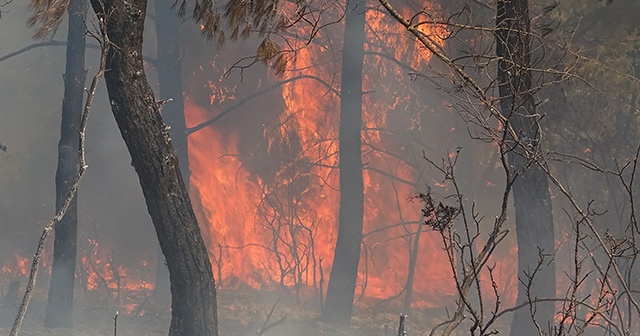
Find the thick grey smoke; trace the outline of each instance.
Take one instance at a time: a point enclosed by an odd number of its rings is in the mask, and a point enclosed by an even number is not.
[[[57,142],[59,138],[65,46],[46,46],[32,49],[0,63],[0,99],[2,103],[2,119],[0,125],[1,143],[8,148],[0,155],[0,209],[2,232],[0,236],[0,260],[4,260],[16,253],[27,256],[33,253],[41,229],[54,213],[54,180],[57,157]],[[154,243],[154,235],[135,173],[130,165],[130,159],[107,104],[105,88],[101,86],[98,91],[87,131],[86,155],[89,168],[79,188],[79,249],[88,247],[87,239],[93,239],[105,247],[118,263],[136,265],[140,256],[153,259],[153,255],[144,255]],[[26,3],[15,2],[3,8],[4,13],[0,22],[0,35],[3,42],[0,46],[0,55],[4,55],[41,41],[33,41],[31,37],[32,31],[24,26],[28,15]],[[94,48],[87,51],[88,78],[95,74],[97,52]],[[63,23],[54,39],[64,41],[66,28]],[[40,285],[45,285],[48,280],[42,279]]]

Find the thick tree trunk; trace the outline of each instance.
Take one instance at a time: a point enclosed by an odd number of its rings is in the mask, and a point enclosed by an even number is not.
[[[508,154],[509,168],[518,175],[513,186],[516,225],[518,248],[518,273],[521,283],[519,282],[517,304],[544,297],[555,297],[555,263],[549,262],[552,257],[547,257],[529,287],[529,279],[539,262],[540,250],[544,254],[550,255],[554,253],[554,230],[548,182],[546,174],[525,151],[525,147],[536,155],[540,140],[539,121],[532,91],[532,82],[530,68],[530,25],[527,0],[505,0],[497,2],[497,19],[496,47],[497,55],[500,59],[498,65],[498,78],[501,110],[509,120],[520,141]],[[515,312],[510,335],[538,335],[539,331],[533,322],[532,314],[528,306]],[[535,304],[535,320],[544,333],[553,322],[554,303]]]
[[[138,175],[149,211],[164,255],[169,269],[172,299],[172,317],[169,335],[200,336],[217,336],[216,291],[210,261],[178,165],[178,161],[170,140],[169,132],[162,119],[151,88],[147,81],[142,62],[142,42],[147,0],[114,0],[104,1],[104,9],[99,0],[92,0],[92,5],[98,16],[106,22],[106,33],[112,45],[107,56],[107,70],[105,78],[113,113],[126,145],[132,157],[132,163]]]
[[[322,315],[327,322],[337,325],[349,325],[352,314],[355,288],[361,249],[363,224],[363,209],[364,203],[361,146],[362,112],[362,75],[364,51],[365,2],[361,0],[347,2],[342,67],[340,130],[339,133],[340,204],[339,215],[339,229],[334,258],[329,281],[326,301]]]
[[[157,69],[159,89],[159,99],[173,99],[161,108],[163,119],[170,128],[170,135],[177,157],[185,186],[189,191],[190,173],[188,154],[188,144],[184,108],[182,74],[180,55],[180,46],[178,28],[178,21],[175,13],[172,9],[172,2],[161,0],[155,0],[156,18],[155,23],[157,43]],[[169,276],[164,257],[159,249],[155,286],[153,293],[154,302],[161,304],[169,301]]]
[[[83,108],[84,88],[86,76],[85,67],[85,23],[87,4],[84,0],[71,0],[68,10],[69,18],[66,58],[66,66],[64,80],[64,95],[62,107],[61,135],[58,147],[58,163],[56,175],[56,213],[61,208],[67,196],[70,187],[79,169],[79,134]],[[49,295],[44,323],[48,327],[70,327],[73,322],[73,306],[77,240],[77,200],[75,196],[65,215],[55,227],[55,233],[52,275],[49,291]]]

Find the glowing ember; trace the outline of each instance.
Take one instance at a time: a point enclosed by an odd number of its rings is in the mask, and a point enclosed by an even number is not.
[[[2,274],[6,277],[10,277],[14,278],[17,277],[26,276],[29,272],[29,260],[18,253],[14,252],[13,259],[8,260],[2,267]]]

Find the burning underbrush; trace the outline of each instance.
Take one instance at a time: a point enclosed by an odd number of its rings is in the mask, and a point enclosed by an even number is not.
[[[136,267],[130,267],[114,259],[115,253],[110,249],[101,247],[99,243],[92,239],[80,243],[79,256],[75,278],[75,290],[89,306],[100,307],[106,311],[118,311],[125,315],[144,315],[147,311],[146,306],[155,287],[155,266],[144,260],[136,260]],[[9,258],[3,266],[0,275],[0,299],[3,307],[12,307],[17,306],[26,285],[31,261],[20,253],[16,251],[13,258]],[[45,252],[39,276],[39,284],[50,284],[51,266],[50,253]],[[43,298],[47,298],[45,293]]]
[[[275,76],[268,70],[248,72],[245,82],[259,83],[251,87],[239,80],[228,82],[229,65],[237,61],[237,55],[220,55],[214,60],[201,61],[185,90],[185,113],[189,145],[190,184],[192,200],[211,259],[219,295],[221,335],[251,335],[286,316],[286,322],[274,325],[272,331],[290,335],[392,335],[403,304],[418,311],[409,319],[410,329],[422,331],[433,326],[432,315],[447,316],[443,307],[457,294],[451,266],[438,235],[424,230],[420,204],[410,202],[410,197],[423,189],[426,183],[435,184],[441,195],[449,195],[448,186],[430,176],[422,156],[425,149],[445,151],[459,145],[455,113],[444,106],[442,97],[428,94],[406,74],[428,66],[431,55],[413,41],[404,37],[402,28],[379,11],[368,11],[363,82],[362,168],[364,183],[364,229],[355,300],[356,310],[353,327],[337,331],[315,320],[326,294],[336,244],[340,194],[338,144],[340,128],[340,52],[330,48],[343,45],[344,25],[338,22],[314,33],[310,44],[303,38],[293,41],[295,51],[282,78]],[[112,335],[114,311],[120,311],[119,335],[165,335],[169,321],[168,307],[154,301],[156,257],[134,256],[124,262],[107,246],[87,238],[80,247],[77,272],[76,335]],[[515,301],[513,257],[495,264],[497,286],[504,303]],[[46,293],[39,288],[24,334],[39,335]],[[27,258],[18,253],[2,268],[5,283],[14,278],[25,282]],[[494,166],[492,160],[470,166],[488,171],[481,178],[486,181]],[[311,35],[303,27],[291,34],[300,37]],[[49,266],[44,268],[42,283],[48,283]],[[264,322],[277,301],[271,322]],[[335,17],[342,17],[339,5]]]
[[[227,290],[251,289],[272,291],[286,288],[292,291],[296,301],[320,300],[326,292],[337,238],[340,194],[338,144],[340,128],[340,56],[332,47],[343,45],[344,25],[338,20],[316,33],[309,44],[304,38],[310,34],[306,27],[293,27],[291,33],[299,38],[290,40],[288,46],[295,50],[282,77],[276,77],[268,70],[243,73],[244,82],[234,77],[231,67],[239,57],[221,51],[214,60],[203,61],[195,70],[185,93],[185,113],[188,131],[192,201],[207,244],[218,286]],[[432,182],[421,154],[425,148],[455,148],[459,143],[455,113],[445,108],[442,99],[426,93],[423,86],[412,81],[406,71],[427,66],[432,55],[414,41],[403,37],[403,29],[382,13],[373,10],[366,13],[367,21],[363,78],[362,152],[364,188],[364,232],[356,292],[356,306],[367,308],[383,303],[391,307],[399,307],[409,291],[412,296],[408,300],[414,308],[435,308],[457,293],[448,260],[437,235],[422,234],[420,204],[409,202],[410,197]],[[513,271],[511,262],[501,269],[500,288],[513,288],[508,272]],[[328,8],[324,14],[341,17],[343,8]],[[434,36],[439,28],[425,26],[421,28]],[[448,193],[446,185],[442,184],[441,193]],[[500,293],[511,300],[513,293]],[[249,102],[243,97],[255,97]]]

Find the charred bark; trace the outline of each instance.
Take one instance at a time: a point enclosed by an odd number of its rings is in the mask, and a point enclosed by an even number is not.
[[[498,67],[498,78],[501,108],[518,137],[518,144],[514,143],[508,154],[509,169],[518,174],[513,186],[518,252],[518,274],[520,279],[517,304],[544,297],[555,297],[555,264],[549,256],[554,253],[554,229],[548,181],[547,176],[537,162],[537,158],[540,139],[539,124],[539,117],[536,111],[530,68],[531,48],[529,10],[527,0],[504,0],[497,2],[497,14],[496,51],[499,58]],[[534,323],[534,319],[544,333],[553,322],[554,303],[534,304],[535,314],[528,307],[515,311],[511,329],[511,335],[536,335],[541,332]],[[539,263],[541,253],[548,255],[543,263]]]
[[[183,96],[182,72],[180,56],[180,47],[177,16],[172,10],[172,3],[167,1],[155,0],[156,19],[155,23],[157,43],[157,60],[156,67],[158,76],[159,96],[160,100],[172,99],[161,108],[162,116],[165,122],[170,128],[169,134],[176,153],[185,186],[189,191],[190,171],[188,156],[188,145]],[[169,276],[164,257],[159,249],[155,285],[153,293],[154,302],[162,304],[169,301]]]
[[[147,82],[142,59],[142,42],[147,0],[112,0],[104,1],[92,0],[92,6],[98,16],[106,25],[105,34],[111,43],[107,59],[107,70],[105,78],[113,114],[132,158],[132,164],[138,175],[149,211],[169,270],[172,299],[172,316],[169,335],[217,335],[216,291],[210,261],[178,164],[178,160],[172,145],[167,126],[163,122],[151,88]]]
[[[85,79],[86,81],[85,62],[86,33],[85,24],[87,5],[84,0],[72,0],[67,10],[69,15],[68,33],[64,82],[64,94],[62,108],[61,133],[58,149],[58,163],[55,181],[56,187],[56,213],[60,210],[65,201],[75,177],[79,169],[80,144],[78,135],[80,131],[83,109]],[[77,200],[75,196],[65,214],[55,228],[54,250],[51,280],[44,324],[48,327],[70,327],[73,322],[73,305],[76,261],[78,220],[77,215]]]
[[[335,325],[349,325],[352,315],[354,295],[361,249],[363,224],[363,207],[364,207],[361,142],[362,116],[362,75],[364,51],[365,1],[347,1],[347,8],[345,20],[345,34],[343,51],[340,114],[339,147],[340,191],[339,230],[327,292],[327,297],[322,314],[324,320]]]
[[[420,238],[423,228],[422,228],[424,220],[421,220],[413,239],[413,245],[410,251],[410,257],[409,261],[408,270],[407,280],[405,286],[405,296],[403,300],[403,313],[408,314],[411,310],[411,304],[413,297],[413,287],[415,274],[415,270],[417,262],[418,256],[419,256],[418,252],[420,245]]]

